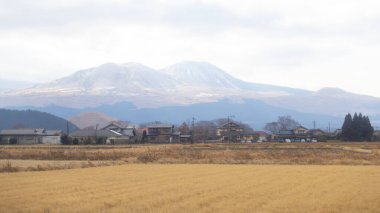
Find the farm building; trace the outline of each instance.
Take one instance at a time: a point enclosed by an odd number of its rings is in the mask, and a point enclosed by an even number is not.
[[[61,137],[64,133],[60,130],[55,130],[35,129],[10,129],[6,130],[1,130],[0,133],[0,139],[1,137],[0,143],[3,144],[60,144],[61,142]]]

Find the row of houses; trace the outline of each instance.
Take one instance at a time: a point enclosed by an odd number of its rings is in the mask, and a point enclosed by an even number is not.
[[[93,129],[80,130],[69,134],[70,144],[117,144],[140,143],[188,143],[193,141],[193,136],[197,133],[183,134],[175,129],[174,125],[158,123],[154,123],[142,128],[136,128],[123,122],[111,122],[101,127],[97,127]],[[234,122],[229,122],[217,128],[215,141],[226,142],[267,142],[271,141],[282,142],[309,142],[326,140],[330,135],[319,129],[308,129],[302,126],[289,130],[284,130],[280,131],[276,134],[272,134],[264,131],[250,131],[245,129],[240,125]],[[62,138],[65,134],[59,130],[31,129],[17,129],[13,130],[4,130],[0,131],[0,144],[58,144],[63,143]]]
[[[323,131],[319,129],[308,129],[302,126],[300,126],[290,130],[282,130],[277,133],[271,133],[264,131],[247,131],[241,126],[233,122],[230,122],[218,128],[217,133],[218,138],[222,141],[241,142],[267,142],[271,141],[278,142],[305,142],[324,141],[328,139],[336,136],[339,132],[339,130],[331,134]]]
[[[169,143],[190,142],[192,137],[189,135],[184,135],[174,129],[174,125],[163,124],[159,123],[154,123],[144,128],[138,128],[138,129],[123,122],[111,122],[104,126],[93,129],[86,129],[73,132],[68,135],[72,144],[118,144],[139,143],[143,142],[148,143]],[[61,140],[63,136],[68,136],[61,131],[57,130],[35,129],[13,129],[9,130],[0,130],[0,144],[60,144],[64,142]]]

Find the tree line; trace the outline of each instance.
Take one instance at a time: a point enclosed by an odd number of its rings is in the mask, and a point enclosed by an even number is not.
[[[347,141],[370,141],[374,132],[374,129],[371,124],[368,116],[363,116],[360,112],[359,114],[355,113],[353,117],[349,112],[345,117],[344,122],[342,128],[341,139]]]

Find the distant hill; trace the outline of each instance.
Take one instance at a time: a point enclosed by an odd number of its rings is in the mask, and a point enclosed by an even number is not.
[[[118,120],[118,119],[111,117],[103,113],[97,112],[84,112],[86,113],[82,113],[70,118],[69,121],[74,124],[81,129],[96,125],[96,124],[100,125],[100,126],[109,122]]]
[[[207,103],[202,103],[183,106],[170,106],[155,108],[139,108],[128,102],[106,105],[98,107],[78,109],[53,106],[37,108],[32,108],[36,110],[44,111],[66,118],[74,118],[79,114],[86,112],[100,112],[120,120],[127,120],[133,123],[139,124],[154,121],[161,121],[167,123],[180,124],[185,121],[190,121],[194,116],[198,121],[205,120],[212,120],[220,118],[225,118],[229,115],[234,115],[233,119],[250,125],[255,129],[262,129],[266,123],[276,121],[278,116],[286,115],[290,115],[306,127],[311,128],[315,119],[317,127],[325,130],[330,125],[332,129],[341,128],[344,116],[333,116],[300,112],[269,105],[261,101],[255,100],[243,100],[235,102],[226,99],[217,102]],[[92,118],[89,114],[88,119]]]
[[[67,121],[64,119],[48,113],[31,110],[16,110],[0,109],[0,129],[21,128],[43,128],[51,130],[61,130],[65,132],[67,131]],[[78,130],[78,127],[71,123],[69,123],[69,131],[73,131]]]

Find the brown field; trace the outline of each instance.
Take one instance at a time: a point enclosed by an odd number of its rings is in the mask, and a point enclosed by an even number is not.
[[[380,165],[380,143],[352,143],[331,142],[327,143],[289,143],[223,144],[189,144],[185,145],[177,144],[155,145],[135,145],[113,146],[48,146],[44,145],[24,146],[0,146],[0,172],[32,170],[36,168],[55,169],[59,169],[60,165],[67,165],[61,168],[76,168],[79,163],[85,167],[85,164],[92,165],[106,165],[140,163],[181,164],[249,164],[314,165]],[[33,166],[28,170],[28,161],[32,161]],[[24,165],[19,161],[21,160],[26,164]],[[53,162],[61,162],[56,164]]]
[[[290,143],[224,144],[197,144],[98,146],[48,146],[44,145],[18,146],[0,146],[0,202],[0,212],[380,212],[380,143],[352,143],[331,142],[327,143]]]
[[[36,172],[0,173],[0,212],[380,212],[380,166],[325,166],[293,165],[239,165],[183,164],[170,165],[154,164],[130,164],[117,166]]]
[[[0,158],[0,172],[10,172],[33,171],[42,171],[51,170],[68,169],[79,168],[96,167],[105,166],[125,164],[121,161],[90,161],[68,160],[16,160],[12,159],[2,160]]]

